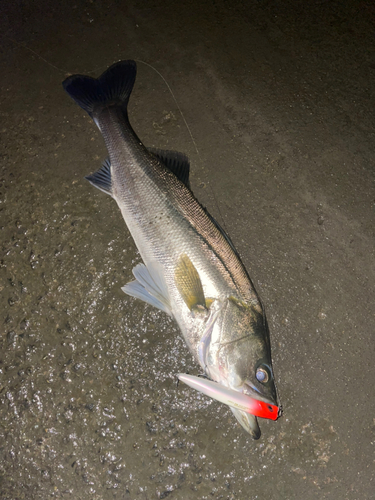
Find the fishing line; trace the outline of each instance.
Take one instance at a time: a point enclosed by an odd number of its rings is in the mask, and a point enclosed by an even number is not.
[[[149,67],[155,71],[162,79],[167,87],[176,105],[183,120],[188,131],[197,153],[201,162],[201,157],[194,138],[191,131],[189,126],[179,105],[175,96],[170,86],[162,74],[154,67],[150,64],[144,61],[140,60],[134,59],[135,61],[143,64]],[[57,70],[65,74],[72,74],[54,65],[44,58],[39,54],[24,44],[15,40],[11,38],[6,34],[2,37],[6,38],[14,44],[27,50],[35,55],[47,64]],[[99,70],[106,67],[101,66],[91,71],[87,71],[88,74],[94,73]]]
[[[39,54],[24,44],[15,40],[11,38],[7,35],[5,34],[3,37],[8,39],[10,41],[16,45],[25,49],[29,51],[35,55],[47,64],[57,70],[65,74],[69,73],[60,68],[54,65],[47,60],[45,59]]]
[[[197,154],[201,165],[203,164],[202,159],[195,140],[190,128],[181,109],[175,96],[170,86],[167,81],[161,73],[154,67],[150,64],[141,60],[133,59],[137,62],[145,65],[149,67],[154,71],[161,77],[168,89],[176,105],[190,136],[191,140],[193,144]],[[44,62],[53,68],[66,75],[70,75],[71,73],[60,68],[51,63],[35,51],[24,44],[15,40],[4,34],[3,37],[6,38],[14,44],[27,50],[39,58]],[[208,184],[223,225],[226,231],[226,225],[214,192],[210,184]],[[107,67],[108,66],[102,66],[94,69],[94,70],[85,72],[88,74],[91,74],[96,72]]]
[[[175,96],[170,86],[162,74],[154,67],[150,64],[140,60],[135,59],[135,61],[143,64],[149,67],[155,71],[162,79],[167,87],[174,101],[183,120],[188,131],[200,161],[201,165],[203,165],[202,159],[195,141],[194,137],[188,124],[181,109]],[[210,184],[208,184],[216,206],[220,215],[221,220],[226,231],[226,225],[214,192]]]
[[[162,79],[166,85],[171,94],[176,105],[183,120],[188,131],[195,148],[196,151],[201,161],[201,159],[200,154],[193,136],[189,126],[179,105],[171,88],[166,80],[160,72],[154,67],[148,63],[147,63],[143,61],[134,59],[136,60],[134,61],[144,64],[154,70]]]
[[[201,157],[194,138],[189,126],[180,107],[174,94],[170,86],[162,74],[154,67],[150,64],[144,61],[140,60],[134,59],[135,61],[143,64],[149,67],[157,73],[161,77],[168,89],[177,107],[182,118],[189,133],[191,139],[194,145],[196,151],[201,161]],[[6,34],[2,37],[6,38],[14,44],[27,50],[35,55],[47,64],[57,70],[65,74],[72,74],[54,65],[44,58],[39,54],[24,44],[15,40],[11,38]],[[87,71],[86,73],[93,73],[99,70],[104,67],[95,68],[95,69],[91,71]]]
[[[162,74],[154,67],[150,64],[144,61],[135,59],[135,61],[143,64],[149,67],[155,71],[162,79],[167,87],[177,107],[182,118],[189,133],[191,139],[194,145],[196,151],[201,161],[201,157],[194,138],[189,126],[180,107],[174,94],[170,86]],[[24,44],[15,40],[11,38],[6,34],[2,37],[6,38],[14,44],[27,50],[35,55],[47,64],[57,70],[65,74],[72,74],[54,65],[44,58],[39,54]],[[101,66],[91,71],[87,71],[88,74],[94,73],[99,70],[106,67]]]

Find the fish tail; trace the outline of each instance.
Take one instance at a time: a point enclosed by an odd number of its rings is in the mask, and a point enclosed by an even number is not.
[[[64,89],[77,104],[81,107],[92,117],[95,110],[111,105],[120,106],[126,116],[129,98],[133,88],[136,76],[136,63],[131,60],[117,62],[111,66],[97,79],[83,75],[73,75],[64,80],[63,85]]]

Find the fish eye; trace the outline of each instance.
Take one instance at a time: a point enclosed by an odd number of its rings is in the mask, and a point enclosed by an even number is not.
[[[260,383],[264,383],[268,382],[269,378],[269,374],[265,367],[258,367],[256,371],[256,378]]]

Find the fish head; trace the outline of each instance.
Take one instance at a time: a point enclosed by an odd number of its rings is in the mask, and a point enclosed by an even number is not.
[[[272,366],[269,332],[267,321],[260,304],[249,304],[230,296],[221,306],[219,311],[216,315],[214,323],[211,327],[211,333],[209,345],[206,350],[205,367],[207,375],[220,384],[247,395],[254,399],[278,406],[277,395]],[[260,431],[256,416],[239,409],[231,408],[234,415],[243,428],[255,439],[259,439]]]
[[[258,304],[254,305],[246,303],[231,296],[225,303],[213,326],[209,351],[206,364],[208,373],[214,380],[230,388],[270,404],[277,405],[277,395],[272,366],[269,333],[267,322],[262,309]]]

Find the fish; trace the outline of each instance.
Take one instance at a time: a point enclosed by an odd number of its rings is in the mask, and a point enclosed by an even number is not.
[[[180,152],[146,147],[132,128],[128,115],[128,103],[136,78],[136,63],[131,60],[116,62],[97,78],[76,74],[64,79],[63,88],[76,103],[91,116],[102,134],[109,156],[98,171],[86,177],[89,182],[115,200],[143,260],[132,271],[134,279],[122,288],[125,293],[159,309],[174,319],[179,327],[188,347],[205,375],[197,385],[192,376],[179,377],[186,383],[228,405],[238,422],[255,440],[260,438],[260,428],[254,410],[257,400],[269,406],[261,416],[272,419],[279,408],[271,357],[270,334],[263,305],[232,241],[220,225],[198,201],[191,190],[189,181],[190,165],[188,157]],[[236,398],[231,396],[242,396],[240,404],[234,403]]]

